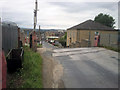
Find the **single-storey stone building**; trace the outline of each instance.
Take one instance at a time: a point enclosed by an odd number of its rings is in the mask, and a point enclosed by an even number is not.
[[[98,45],[107,46],[111,46],[117,48],[118,46],[118,30],[116,30],[112,28],[101,24],[97,22],[90,20],[88,20],[78,25],[72,27],[68,29],[67,30],[67,46],[70,47],[81,47],[96,46],[100,46]]]

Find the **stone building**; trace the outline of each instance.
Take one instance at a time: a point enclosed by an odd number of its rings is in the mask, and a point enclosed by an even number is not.
[[[108,27],[97,22],[90,20],[88,20],[82,23],[72,27],[68,29],[67,30],[67,46],[70,47],[83,47],[100,46],[98,45],[107,46],[111,46],[117,48],[118,46],[118,30],[116,30],[110,27]]]

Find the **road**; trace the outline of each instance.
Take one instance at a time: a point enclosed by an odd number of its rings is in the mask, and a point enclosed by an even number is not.
[[[58,48],[44,41],[42,43],[43,48],[54,49]]]
[[[68,88],[117,88],[118,86],[118,53],[110,50],[107,50],[103,48],[98,48],[92,47],[94,48],[75,48],[57,49],[53,48],[53,51],[52,56],[56,59],[63,65],[64,69],[64,74],[62,79],[63,79],[65,87]],[[51,48],[50,46],[49,48]]]
[[[53,49],[57,49],[58,48],[44,41],[42,41],[42,48],[48,49],[47,50],[47,52],[43,53],[49,57],[52,57]]]

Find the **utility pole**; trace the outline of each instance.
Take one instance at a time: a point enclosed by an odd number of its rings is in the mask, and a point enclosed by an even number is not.
[[[33,30],[35,31],[37,23],[37,14],[38,8],[38,4],[37,0],[36,0],[35,4],[34,17],[34,29]]]
[[[41,37],[40,30],[40,24],[39,26],[39,41],[41,41]]]
[[[33,51],[36,51],[37,49],[37,40],[36,33],[35,29],[36,31],[37,19],[37,14],[38,8],[38,4],[37,0],[36,0],[35,4],[34,15],[34,26],[33,30],[30,35],[30,49],[31,47]]]

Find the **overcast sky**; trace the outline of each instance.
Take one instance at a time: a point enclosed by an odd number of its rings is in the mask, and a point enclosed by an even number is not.
[[[88,0],[68,0],[66,3],[65,0],[58,0],[60,1],[54,0],[38,0],[39,11],[38,12],[38,21],[37,25],[41,25],[41,28],[44,29],[66,29],[70,27],[83,22],[90,19],[94,20],[94,17],[100,13],[103,13],[111,15],[115,19],[116,23],[115,25],[117,29],[118,27],[118,1],[120,0],[91,0],[91,2],[88,2]],[[20,27],[29,28],[33,28],[33,18],[34,14],[33,13],[35,6],[35,0],[0,0],[0,8],[2,8],[2,11],[0,9],[0,12],[2,12],[2,16],[2,21],[11,21],[17,23],[18,26]],[[1,14],[0,15],[1,17]]]

